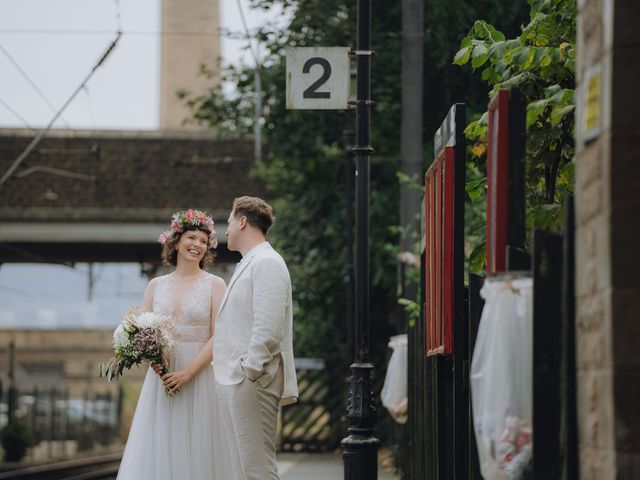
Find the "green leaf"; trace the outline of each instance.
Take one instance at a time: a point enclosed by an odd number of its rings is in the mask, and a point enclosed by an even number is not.
[[[523,47],[518,50],[512,55],[512,59],[513,63],[523,69],[529,58],[530,52],[530,47]]]
[[[486,185],[487,179],[485,177],[477,180],[471,181],[466,183],[465,189],[471,200],[474,202],[482,198],[485,192]]]
[[[507,50],[512,50],[522,46],[522,41],[521,43],[520,39],[516,38],[517,39],[512,39],[508,40],[505,42],[505,46]]]
[[[481,78],[486,81],[491,85],[495,85],[494,84],[499,82],[501,74],[497,72],[495,68],[489,67],[488,67],[483,70]]]
[[[492,61],[496,62],[504,56],[506,45],[506,41],[500,41],[490,45],[489,50],[489,55]]]
[[[532,102],[527,105],[526,124],[527,128],[529,128],[536,123],[545,110],[549,102],[549,99],[544,99]]]
[[[569,105],[559,108],[554,108],[551,113],[550,117],[551,123],[554,126],[559,124],[565,116],[574,110],[575,105]]]
[[[556,105],[560,105],[572,100],[573,99],[574,91],[573,89],[560,89],[551,96],[549,100]]]
[[[501,83],[500,86],[502,88],[512,88],[517,86],[524,82],[529,76],[526,72],[517,75],[513,77],[508,80]]]
[[[454,58],[453,63],[457,65],[463,65],[467,63],[469,59],[473,49],[473,47],[469,46],[463,48],[457,52]]]
[[[484,240],[476,246],[472,252],[469,257],[469,271],[473,273],[480,273],[484,270],[486,259],[486,240]]]
[[[488,48],[483,44],[476,46],[473,51],[472,56],[472,66],[474,69],[479,67],[483,65],[487,61],[488,57]]]
[[[502,33],[496,30],[494,26],[484,21],[480,20],[475,22],[473,30],[477,37],[483,39],[490,41],[491,43],[499,41],[504,41],[506,37]]]
[[[542,59],[549,56],[549,49],[546,47],[536,47],[535,50],[531,65],[533,66],[531,67],[536,67],[540,65]]]

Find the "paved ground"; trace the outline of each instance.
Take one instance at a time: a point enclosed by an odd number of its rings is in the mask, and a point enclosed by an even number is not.
[[[340,454],[328,453],[319,454],[303,453],[284,453],[278,455],[278,463],[281,480],[338,480],[344,478],[342,458]],[[383,472],[379,470],[378,480],[395,480],[399,478]]]

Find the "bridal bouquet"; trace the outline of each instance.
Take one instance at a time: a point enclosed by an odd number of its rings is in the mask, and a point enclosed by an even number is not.
[[[100,376],[105,377],[110,381],[117,376],[121,376],[123,371],[146,360],[162,365],[162,375],[168,372],[168,358],[174,346],[174,327],[169,317],[151,312],[141,312],[136,306],[128,312],[115,330],[113,337],[113,344],[114,356],[105,364],[100,364]]]

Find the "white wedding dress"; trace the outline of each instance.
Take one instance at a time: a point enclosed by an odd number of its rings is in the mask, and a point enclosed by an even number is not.
[[[119,470],[117,480],[232,480],[238,478],[240,470],[237,453],[229,448],[228,436],[224,428],[225,423],[219,417],[214,378],[211,365],[207,365],[196,377],[172,397],[168,397],[158,375],[150,368],[146,375]],[[189,286],[190,293],[172,299],[172,274],[158,277],[153,300],[153,311],[170,316],[174,319],[176,329],[176,345],[171,357],[170,367],[171,371],[179,371],[188,365],[196,356],[210,337],[211,288],[213,276],[205,272]]]

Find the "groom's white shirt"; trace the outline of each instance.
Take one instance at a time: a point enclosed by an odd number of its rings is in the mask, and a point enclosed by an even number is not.
[[[212,365],[216,381],[224,385],[238,384],[246,378],[264,387],[268,386],[276,374],[282,361],[284,376],[284,386],[280,405],[296,402],[298,394],[292,347],[292,298],[289,272],[282,257],[265,241],[251,249],[238,264],[219,307],[215,323]]]

